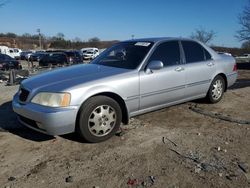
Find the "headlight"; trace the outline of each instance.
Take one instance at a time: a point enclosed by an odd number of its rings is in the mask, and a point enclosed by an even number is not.
[[[39,104],[44,106],[57,107],[64,107],[69,106],[71,98],[71,95],[68,93],[54,93],[44,92],[40,92],[34,97],[33,98],[31,101],[33,103]]]

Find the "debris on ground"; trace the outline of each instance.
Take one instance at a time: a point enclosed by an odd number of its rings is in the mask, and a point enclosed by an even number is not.
[[[8,178],[8,181],[15,181],[17,179],[15,177],[11,176]]]
[[[166,142],[164,141],[167,140],[172,143],[176,148],[177,146],[177,144],[168,138],[166,137],[162,137],[162,141],[165,145]]]
[[[221,147],[219,147],[221,146],[217,147],[217,151],[221,151]]]
[[[65,178],[65,182],[69,183],[73,182],[73,176],[69,176]]]
[[[117,131],[115,135],[119,137],[122,137],[125,133],[125,131],[121,129]]]
[[[227,121],[233,123],[237,123],[238,125],[245,124],[250,124],[250,120],[245,120],[233,118],[228,115],[225,115],[220,113],[207,111],[200,108],[196,105],[192,105],[188,108],[194,112],[207,116],[225,121]]]
[[[242,162],[238,162],[238,166],[244,173],[248,173],[248,165],[246,163]]]
[[[194,173],[195,172],[196,173],[200,173],[200,172],[202,169],[201,165],[199,164],[198,163],[195,167]]]
[[[134,178],[129,178],[128,183],[127,181],[127,185],[129,185],[131,187],[150,187],[154,185],[156,181],[156,177],[154,176],[147,176],[147,177],[142,180],[141,180]]]
[[[139,181],[140,180],[134,179],[129,178],[127,184],[127,185],[132,186],[136,186],[140,184]]]
[[[13,85],[20,84],[21,81],[29,77],[29,71],[27,70],[10,70],[8,74],[8,85]]]

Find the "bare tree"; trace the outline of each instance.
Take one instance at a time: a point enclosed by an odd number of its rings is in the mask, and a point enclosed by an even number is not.
[[[244,43],[243,41],[241,48],[246,49],[250,49],[250,41],[245,41]]]
[[[91,38],[87,41],[90,42],[100,42],[100,39],[98,37],[94,37],[92,38]]]
[[[72,38],[72,42],[82,42],[81,38],[77,37],[76,36],[73,40]]]
[[[199,28],[201,29],[196,29],[194,33],[191,34],[191,38],[194,39],[195,39],[202,42],[206,44],[210,42],[216,37],[216,33],[213,30],[207,31],[203,28]]]
[[[239,15],[238,20],[239,18],[239,23],[241,26],[240,30],[237,31],[236,38],[238,38],[240,42],[241,41],[250,41],[250,0],[248,1],[248,5],[245,6],[242,13]]]
[[[57,32],[56,38],[59,40],[64,40],[65,35],[63,33],[59,32],[58,34]]]

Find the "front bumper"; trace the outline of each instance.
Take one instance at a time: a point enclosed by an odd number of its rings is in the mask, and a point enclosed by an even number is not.
[[[24,104],[20,104],[19,101],[18,94],[16,94],[13,99],[12,104],[12,105],[14,112],[18,114],[18,119],[21,123],[30,128],[43,133],[51,135],[60,135],[74,132],[75,130],[75,123],[77,115],[78,110],[78,106],[73,106],[62,108],[55,108],[47,107],[36,104],[30,103]]]

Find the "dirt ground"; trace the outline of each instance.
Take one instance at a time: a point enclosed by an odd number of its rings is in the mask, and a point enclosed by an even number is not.
[[[130,124],[122,127],[123,131],[106,142],[95,144],[82,143],[73,135],[58,136],[54,137],[44,135],[28,129],[19,124],[11,108],[11,99],[19,86],[5,86],[4,82],[0,86],[0,187],[84,187],[88,188],[147,187],[166,188],[189,187],[250,187],[250,124],[242,124],[230,122],[200,114],[193,111],[189,108],[195,106],[207,112],[213,112],[233,119],[250,121],[250,64],[239,64],[239,78],[236,84],[226,92],[222,101],[216,104],[207,104],[203,101],[195,101],[167,108],[162,110],[132,118]]]

